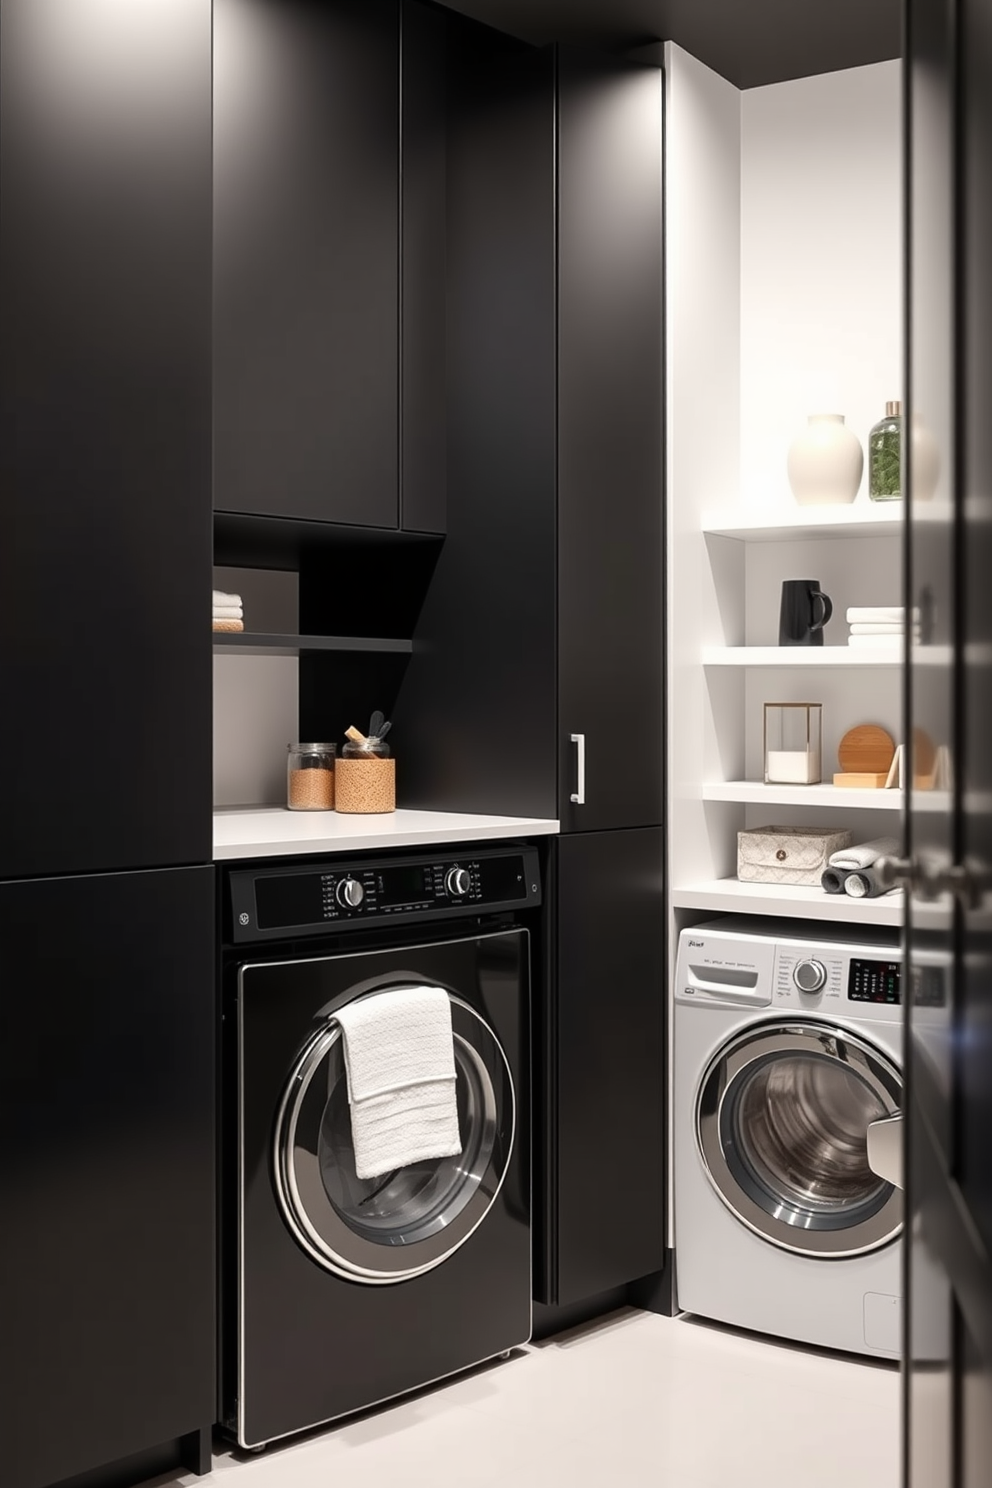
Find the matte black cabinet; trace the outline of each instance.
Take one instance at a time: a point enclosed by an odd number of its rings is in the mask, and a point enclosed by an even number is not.
[[[199,1430],[215,1421],[215,1240],[214,1201],[215,1039],[213,980],[214,893],[212,867],[0,883],[0,1126],[6,1135],[2,1159],[3,1223],[0,1231],[0,1371],[5,1393],[3,1441],[5,1488],[38,1488]]]
[[[410,136],[409,173],[401,173],[400,0],[214,0],[215,257],[214,506],[220,511],[393,529],[443,530],[444,141],[443,120],[443,25],[437,16],[414,5],[405,6],[404,132]],[[410,387],[410,417],[403,421],[403,386]],[[408,252],[401,255],[404,216],[410,224]]]
[[[84,0],[62,7],[30,0],[4,0],[0,27],[0,483],[4,526],[0,546],[0,823],[0,877],[206,861],[210,856],[211,755],[210,562],[210,296],[211,284],[210,7],[198,0],[120,7]]]
[[[548,1300],[564,1306],[661,1270],[665,1262],[666,1126],[665,979],[662,882],[663,841],[660,828],[560,837],[553,849],[558,896],[552,950],[558,964],[549,1035],[556,1086],[550,1086],[548,1177],[556,1212],[556,1232],[547,1262]]]
[[[665,1263],[665,937],[663,875],[663,386],[662,75],[658,67],[561,49],[558,64],[558,510],[558,810],[563,834],[554,849],[549,1048],[548,1170],[550,1194],[542,1300],[568,1305],[661,1271]]]
[[[662,821],[663,418],[662,74],[659,68],[562,48],[558,71],[558,656],[559,814],[565,832],[654,825]],[[584,792],[579,788],[580,751],[584,751]]]

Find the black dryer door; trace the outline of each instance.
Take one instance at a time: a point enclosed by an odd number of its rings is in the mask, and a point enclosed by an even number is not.
[[[510,1159],[515,1135],[516,1104],[510,1065],[496,1034],[480,1014],[450,990],[461,1155],[415,1163],[371,1180],[356,1176],[341,1029],[332,1011],[303,1045],[286,1084],[274,1131],[274,1174],[278,1203],[291,1233],[312,1258],[330,1272],[367,1285],[395,1283],[428,1272],[458,1250],[481,1223],[498,1196]]]

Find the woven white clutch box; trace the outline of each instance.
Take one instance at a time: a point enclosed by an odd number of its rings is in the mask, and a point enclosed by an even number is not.
[[[821,828],[809,828],[790,826],[767,826],[738,832],[738,879],[745,882],[798,885],[820,887],[822,874],[832,854],[851,845],[852,832]]]

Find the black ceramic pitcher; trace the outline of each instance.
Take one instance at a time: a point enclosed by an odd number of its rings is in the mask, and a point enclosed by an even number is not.
[[[832,616],[832,601],[821,589],[816,579],[795,579],[783,581],[780,613],[779,646],[823,646],[823,628]]]

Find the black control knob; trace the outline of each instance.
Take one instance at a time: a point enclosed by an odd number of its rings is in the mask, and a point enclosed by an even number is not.
[[[343,879],[336,887],[336,897],[340,906],[348,908],[356,908],[360,906],[364,898],[364,889],[358,881],[350,877]]]
[[[471,886],[471,876],[466,868],[454,867],[448,870],[445,881],[448,894],[454,897],[462,897],[469,893]]]
[[[799,962],[793,970],[793,981],[801,993],[808,994],[814,994],[820,991],[826,983],[827,977],[827,970],[821,962],[811,958]]]

